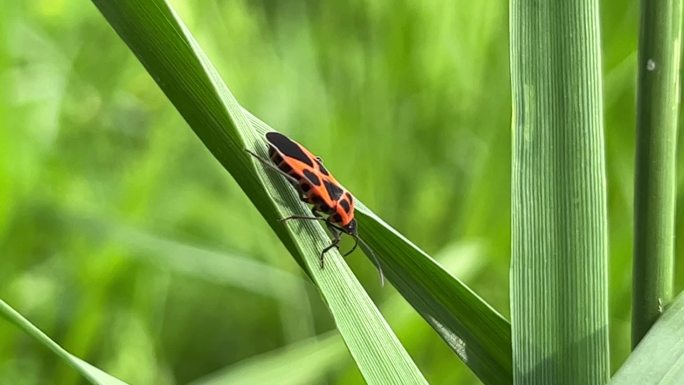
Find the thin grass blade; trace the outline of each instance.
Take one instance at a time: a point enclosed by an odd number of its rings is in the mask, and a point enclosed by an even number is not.
[[[659,1],[641,0],[641,30],[639,43],[636,160],[634,208],[635,207],[632,317],[632,346],[636,345],[671,300],[673,295],[675,253],[674,249],[675,235],[676,157],[677,127],[680,93],[679,89],[683,0],[665,0]]]
[[[114,377],[71,354],[65,350],[29,321],[5,302],[0,299],[0,316],[1,316],[21,329],[35,340],[49,349],[58,357],[76,370],[85,378],[93,384],[102,385],[126,385],[126,383]]]

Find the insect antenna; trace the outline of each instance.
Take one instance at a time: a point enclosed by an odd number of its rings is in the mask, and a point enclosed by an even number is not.
[[[357,247],[358,243],[358,237],[353,237],[355,241],[355,243],[353,247],[347,252],[343,254],[343,257],[345,257],[352,253]]]
[[[367,243],[361,238],[357,235],[353,235],[353,237],[356,241],[360,242],[361,246],[364,251],[365,252],[371,256],[375,263],[380,277],[381,282],[381,286],[384,286],[384,276],[382,268],[380,263],[376,256],[376,255]]]

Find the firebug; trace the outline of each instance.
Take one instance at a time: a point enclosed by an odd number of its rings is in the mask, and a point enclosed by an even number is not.
[[[324,269],[324,254],[333,248],[338,248],[342,232],[349,235],[355,240],[354,246],[342,256],[346,256],[354,251],[359,243],[371,256],[377,265],[381,280],[384,283],[384,276],[378,260],[371,248],[359,237],[354,212],[355,208],[353,195],[341,185],[324,166],[321,158],[314,155],[303,146],[284,135],[276,132],[268,132],[265,136],[268,146],[269,160],[247,149],[246,151],[256,158],[264,165],[276,171],[292,184],[299,194],[301,200],[311,205],[312,216],[293,215],[281,219],[281,221],[294,220],[316,220],[323,221],[332,235],[332,242],[320,252],[320,266]]]

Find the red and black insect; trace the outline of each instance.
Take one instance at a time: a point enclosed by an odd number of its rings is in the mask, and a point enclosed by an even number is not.
[[[335,247],[339,248],[340,236],[343,232],[349,235],[355,240],[353,248],[342,256],[346,256],[353,252],[359,243],[373,258],[378,268],[382,281],[384,279],[380,265],[375,255],[368,245],[359,237],[354,212],[354,198],[345,188],[341,186],[323,165],[321,158],[314,155],[304,147],[282,134],[275,132],[269,132],[265,136],[269,145],[268,152],[270,161],[251,151],[246,150],[266,166],[275,170],[289,181],[298,192],[302,201],[312,205],[311,211],[314,216],[293,215],[280,220],[285,221],[293,219],[300,220],[319,220],[325,223],[333,238],[332,243],[321,251],[320,258],[320,267],[324,267],[324,254]]]

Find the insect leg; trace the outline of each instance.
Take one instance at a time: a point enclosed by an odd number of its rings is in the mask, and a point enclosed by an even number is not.
[[[326,219],[321,217],[313,216],[293,215],[279,219],[279,221],[284,222],[290,220],[296,219],[297,220],[318,220],[325,221]]]
[[[351,237],[353,238],[355,242],[353,247],[349,251],[344,254],[343,253],[343,257],[345,257],[352,253],[357,247],[358,245],[358,237]]]
[[[381,282],[381,286],[384,286],[384,274],[380,263],[377,257],[373,251],[367,243],[357,235],[352,235],[356,241],[360,242],[361,246],[363,250],[366,254],[371,256],[377,268]]]
[[[338,245],[340,241],[340,232],[337,227],[327,221],[327,219],[320,217],[320,213],[315,208],[312,208],[312,214],[315,216],[303,216],[295,215],[280,219],[281,223],[282,222],[293,219],[306,220],[318,220],[325,221],[327,227],[333,236],[333,240],[331,244],[323,249],[320,254],[320,265],[322,270],[324,267],[324,255],[330,250],[335,247],[339,247]]]
[[[290,216],[279,219],[280,222],[283,222],[294,219],[297,220],[315,220],[326,221],[328,224],[327,219],[326,219],[322,217],[316,208],[317,207],[312,207],[311,210],[313,216],[292,215]]]
[[[340,241],[340,233],[335,227],[331,226],[329,222],[325,222],[328,228],[333,235],[333,239],[332,243],[321,251],[320,258],[320,266],[322,270],[324,267],[324,257],[325,253],[332,249],[332,248],[337,247]]]

